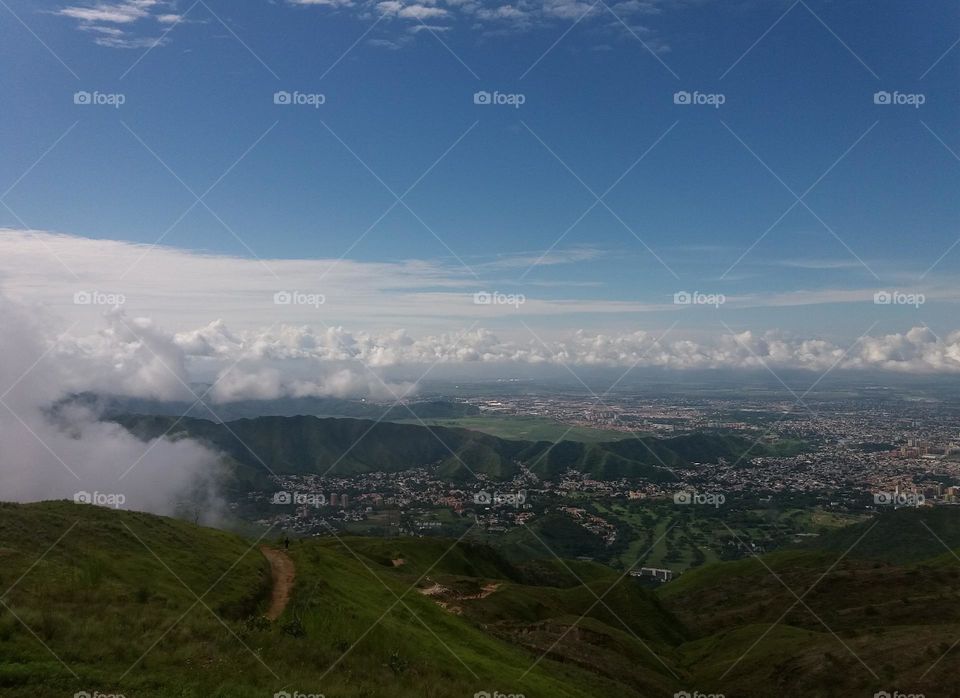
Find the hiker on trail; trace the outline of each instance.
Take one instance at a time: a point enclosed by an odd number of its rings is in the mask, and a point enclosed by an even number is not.
[[[283,543],[284,543],[284,548],[288,550],[290,542],[289,537],[285,535]]]

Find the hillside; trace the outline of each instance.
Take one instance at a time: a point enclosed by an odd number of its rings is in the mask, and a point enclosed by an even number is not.
[[[139,696],[185,696],[259,698],[283,690],[341,696],[406,696],[463,697],[484,690],[567,697],[598,695],[638,695],[631,687],[574,665],[545,659],[531,669],[536,656],[470,619],[447,610],[417,589],[433,583],[434,575],[480,573],[498,578],[509,569],[492,552],[434,542],[428,549],[419,541],[395,541],[386,557],[381,541],[319,539],[295,543],[289,551],[298,571],[292,601],[276,624],[260,618],[269,599],[269,568],[254,541],[166,518],[62,502],[25,505],[0,504],[0,584],[5,591],[0,619],[0,691],[5,697],[67,695],[83,690]],[[666,691],[671,684],[654,672],[646,681]],[[412,562],[393,564],[391,554]],[[648,593],[637,589],[640,599],[651,599]]]
[[[107,418],[130,414],[145,414],[176,417],[183,416],[201,419],[212,419],[215,412],[217,419],[228,421],[265,416],[299,416],[303,415],[360,418],[389,421],[413,419],[452,419],[474,417],[481,413],[478,407],[465,403],[434,399],[423,399],[396,405],[374,403],[362,400],[327,397],[288,397],[258,400],[253,399],[214,403],[209,400],[197,404],[193,401],[186,402],[81,393],[69,397],[60,402],[57,407],[74,404],[92,408]],[[194,386],[197,395],[205,395],[209,386]],[[205,402],[212,404],[209,409]]]
[[[960,515],[956,507],[924,507],[882,511],[871,521],[843,528],[808,543],[810,549],[835,552],[841,552],[853,546],[857,557],[894,563],[912,563],[944,554],[948,548],[960,548]]]
[[[852,525],[827,535],[812,545],[742,560],[709,565],[690,572],[659,590],[663,604],[680,618],[696,639],[680,647],[681,668],[695,668],[707,685],[722,686],[725,694],[766,696],[773,685],[781,695],[870,695],[879,690],[931,695],[958,695],[953,670],[957,658],[955,644],[960,632],[960,558],[940,540],[957,545],[955,532],[960,524],[960,509],[951,507],[888,511],[865,523]]]
[[[453,418],[422,418],[423,423],[433,426],[443,426],[453,428],[463,428],[486,433],[506,439],[555,442],[563,439],[591,443],[607,442],[636,436],[629,432],[599,427],[573,425],[544,416],[486,413],[476,416],[468,416]],[[412,424],[421,422],[409,417],[404,419],[394,420]]]
[[[305,473],[329,471],[333,474],[348,475],[374,471],[394,472],[419,466],[437,465],[452,478],[470,477],[469,468],[499,478],[509,477],[517,472],[516,460],[530,445],[523,442],[504,441],[478,432],[354,419],[299,417],[265,417],[238,420],[223,424],[198,419],[155,416],[124,416],[115,420],[143,439],[155,438],[168,432],[174,437],[190,437],[203,441],[229,456],[240,465],[245,477],[264,479],[266,473],[263,463],[276,473]],[[264,480],[260,487],[270,487]]]
[[[499,480],[514,476],[522,463],[542,477],[553,477],[571,468],[601,479],[640,477],[666,483],[676,479],[669,468],[736,458],[754,445],[748,440],[731,435],[702,433],[665,439],[646,437],[599,443],[528,441],[503,439],[467,429],[309,416],[242,419],[222,424],[200,419],[161,416],[123,415],[114,419],[144,440],[166,435],[196,438],[231,456],[241,467],[240,480],[266,488],[264,463],[276,473],[329,472],[344,475],[375,471],[393,472],[419,466],[438,465],[440,474],[453,480],[465,479],[478,472]],[[750,454],[761,455],[768,446],[755,446]]]
[[[254,540],[161,517],[62,502],[0,506],[0,600],[0,694],[13,697],[71,695],[78,691],[154,696],[255,698],[282,690],[349,697],[390,695],[463,698],[484,690],[538,696],[658,696],[685,690],[744,696],[850,696],[893,690],[931,695],[956,695],[954,643],[960,634],[960,560],[950,550],[901,565],[872,559],[869,548],[839,551],[798,549],[698,568],[653,593],[628,576],[599,564],[558,559],[511,563],[483,544],[438,539],[318,538],[293,542],[288,554],[297,571],[289,603],[275,623],[263,618],[271,597],[270,568],[258,548],[277,537]],[[896,524],[918,518],[940,536],[958,524],[960,509],[893,513],[884,536],[896,548]],[[867,527],[862,543],[880,529]]]

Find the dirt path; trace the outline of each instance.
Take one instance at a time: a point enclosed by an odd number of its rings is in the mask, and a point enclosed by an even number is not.
[[[295,567],[293,562],[287,554],[283,551],[263,546],[260,551],[270,563],[273,582],[272,594],[270,606],[265,616],[268,620],[274,621],[283,613],[290,599],[295,577]]]

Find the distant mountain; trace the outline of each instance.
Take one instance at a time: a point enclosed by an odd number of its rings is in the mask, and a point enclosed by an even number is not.
[[[664,439],[649,437],[594,444],[566,441],[556,443],[507,440],[467,429],[342,418],[294,417],[263,417],[220,423],[200,419],[163,416],[126,415],[113,419],[146,441],[164,435],[196,438],[231,456],[239,465],[239,479],[251,486],[267,487],[266,473],[329,473],[343,475],[377,471],[396,472],[420,466],[438,465],[440,474],[454,480],[470,478],[474,472],[505,480],[519,472],[521,463],[542,477],[553,477],[572,467],[600,479],[643,477],[665,483],[676,479],[670,468],[737,458],[754,444],[748,440],[730,435],[705,433]],[[750,453],[760,456],[766,446],[758,446]]]
[[[444,400],[422,400],[395,405],[329,397],[280,398],[269,400],[246,400],[218,403],[208,400],[196,405],[193,401],[169,401],[80,393],[64,400],[60,404],[82,404],[92,407],[108,418],[129,414],[145,414],[178,417],[182,415],[199,419],[224,421],[265,416],[297,416],[304,415],[377,419],[390,421],[413,419],[450,419],[480,415],[480,409],[475,405]],[[204,395],[205,386],[195,386],[197,395]]]

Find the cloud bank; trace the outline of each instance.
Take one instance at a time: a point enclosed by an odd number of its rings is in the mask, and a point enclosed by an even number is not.
[[[214,384],[209,396],[214,402],[312,396],[361,397],[390,400],[414,393],[416,385],[387,380],[392,369],[414,369],[420,373],[437,364],[454,368],[490,364],[522,371],[524,366],[550,367],[657,368],[673,370],[796,370],[823,372],[833,369],[867,370],[925,374],[960,373],[960,330],[941,338],[925,327],[915,327],[905,332],[864,337],[847,346],[822,339],[796,338],[776,330],[729,332],[704,339],[670,338],[669,333],[640,330],[623,334],[597,334],[578,331],[561,340],[544,340],[533,334],[527,340],[505,339],[484,328],[415,337],[404,331],[354,332],[342,327],[279,326],[275,328],[234,332],[220,319],[190,332],[164,333],[147,320],[126,318],[119,310],[104,317],[109,326],[91,336],[58,338],[52,346],[51,361],[74,366],[62,384],[74,391],[86,390],[164,399],[190,399],[188,386],[197,381]]]
[[[577,313],[653,313],[664,309],[656,304],[627,304],[611,301],[529,301],[520,308],[473,304],[470,297],[477,280],[462,271],[431,262],[363,263],[346,260],[248,260],[116,242],[18,231],[0,231],[0,476],[0,500],[73,497],[78,491],[123,496],[126,507],[168,514],[188,507],[215,513],[219,455],[192,441],[161,439],[146,444],[76,405],[54,412],[49,408],[65,395],[82,392],[182,401],[199,399],[198,385],[210,386],[203,400],[214,405],[238,400],[314,396],[361,397],[390,402],[415,394],[419,377],[442,365],[446,376],[469,375],[477,366],[515,376],[593,368],[691,370],[806,370],[820,374],[836,369],[939,375],[960,373],[960,330],[940,336],[924,326],[842,342],[769,330],[690,335],[651,329],[597,332],[580,329],[537,333],[522,318],[578,317]],[[504,316],[522,319],[512,333],[492,329],[486,324]],[[488,272],[514,268],[512,260],[499,260]],[[316,303],[295,304],[295,293],[314,298]],[[366,326],[338,322],[337,312]]]
[[[846,341],[766,329],[683,332],[670,324],[687,309],[668,304],[597,300],[527,300],[521,305],[474,303],[478,280],[459,266],[420,260],[366,263],[348,260],[252,260],[104,240],[0,229],[0,302],[21,306],[34,325],[28,335],[39,348],[25,355],[44,355],[41,367],[57,377],[32,404],[36,409],[60,395],[84,391],[172,400],[196,400],[197,384],[210,385],[209,402],[315,396],[358,397],[390,401],[415,393],[417,379],[434,366],[443,366],[445,376],[470,375],[479,367],[518,374],[534,367],[566,374],[566,367],[653,368],[672,370],[863,370],[921,374],[960,373],[960,330],[938,336],[908,313],[904,330]],[[767,302],[773,307],[795,303],[862,302],[873,304],[868,290],[806,293],[773,295]],[[577,330],[577,319],[597,319],[606,315],[632,329]],[[476,267],[485,274],[516,272],[516,260],[506,258]],[[578,250],[552,260],[554,264],[579,263],[593,254]],[[720,312],[724,313],[739,301],[734,296]]]
[[[162,514],[197,512],[201,521],[214,522],[221,515],[215,480],[218,469],[218,455],[190,440],[172,441],[164,438],[143,444],[118,425],[98,421],[95,415],[80,407],[68,407],[53,415],[49,409],[70,384],[85,383],[129,391],[156,381],[149,361],[142,356],[114,356],[114,368],[136,364],[140,367],[119,381],[107,371],[81,379],[76,373],[92,364],[49,360],[50,339],[38,317],[0,296],[0,415],[0,501],[27,501],[100,497],[100,503]]]

